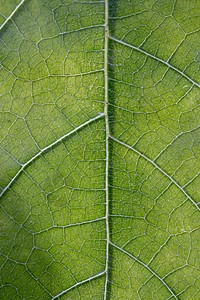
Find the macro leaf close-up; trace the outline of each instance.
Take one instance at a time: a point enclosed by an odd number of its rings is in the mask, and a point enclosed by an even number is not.
[[[200,300],[200,104],[200,0],[0,0],[0,238],[0,300],[54,300]]]

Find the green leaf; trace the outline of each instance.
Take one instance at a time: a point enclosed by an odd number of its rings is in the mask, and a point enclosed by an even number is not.
[[[33,299],[69,299],[172,300],[200,300],[200,233],[199,205],[200,201],[200,110],[199,101],[200,73],[200,2],[195,0],[98,0],[8,0],[0,2],[0,140],[0,164],[1,168],[0,193],[0,299],[6,300]]]

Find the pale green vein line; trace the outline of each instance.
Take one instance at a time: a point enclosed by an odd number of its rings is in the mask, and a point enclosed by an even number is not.
[[[27,219],[27,217],[25,220],[22,224],[16,221],[13,217],[13,216],[10,215],[4,207],[4,205],[3,207],[0,203],[0,206],[4,212],[9,218],[11,221],[19,226],[19,229],[23,228],[26,232],[30,234],[31,233],[30,230],[28,230],[25,226],[24,228],[24,224]]]
[[[192,182],[199,176],[200,172],[198,172],[195,176],[184,185],[183,188],[187,187],[191,182]]]
[[[114,217],[127,218],[142,219],[143,219],[144,221],[145,217],[138,217],[130,215],[124,215],[118,214],[120,215],[109,214],[110,217]]]
[[[170,272],[166,274],[163,278],[164,279],[165,279],[171,275],[172,274],[177,272],[178,274],[178,271],[183,270],[184,273],[184,270],[188,265],[187,261],[185,264],[179,267],[175,268]],[[199,271],[199,268],[197,267],[195,268],[194,266],[192,267],[195,271],[195,269]]]
[[[106,263],[105,270],[106,276],[105,283],[104,296],[104,300],[108,299],[107,298],[108,289],[109,265],[109,245],[110,239],[109,218],[109,180],[108,182],[109,174],[109,133],[108,102],[108,50],[109,44],[108,46],[109,26],[109,7],[108,0],[105,0],[105,43],[104,62],[104,66],[105,86],[104,113],[105,117],[106,131],[106,176],[105,180],[106,194],[106,242],[107,240],[106,247]]]
[[[70,78],[82,76],[98,73],[102,72],[104,71],[104,67],[103,69],[99,69],[86,72],[74,74],[61,74],[53,75],[55,74],[50,74],[46,76],[38,78],[38,79],[33,80],[29,80],[27,81],[34,82],[39,81],[43,79],[49,78],[53,77],[52,78],[56,77],[55,78],[61,77],[64,78]]]
[[[29,267],[25,266],[26,270],[30,276],[34,279],[36,283],[40,285],[40,287],[46,291],[50,297],[52,297],[52,293],[51,295],[50,291],[48,291],[48,289],[38,280],[37,279],[28,268]]]
[[[132,17],[132,16],[136,16],[141,14],[141,12],[136,13],[138,12],[134,12],[134,13],[123,16],[117,17],[111,17],[110,15],[109,19],[114,20],[122,19]]]
[[[168,290],[175,298],[176,299],[178,300],[177,296],[174,293],[161,277],[156,273],[148,266],[137,258],[125,250],[115,244],[111,242],[109,243],[114,247],[127,255],[136,261],[140,264],[144,266],[147,269],[158,279],[159,279]]]
[[[182,232],[174,234],[171,234],[160,247],[158,250],[158,252],[157,250],[149,261],[147,265],[150,265],[152,261],[154,261],[155,258],[167,244],[170,240],[171,238],[179,236],[186,234],[190,234],[195,231],[200,229],[200,227],[199,227],[192,229],[188,231],[186,230],[185,230]],[[168,276],[168,275],[172,273],[171,271],[170,273],[169,273],[162,278],[164,278]]]
[[[102,272],[96,275],[92,276],[89,278],[87,278],[87,279],[77,283],[69,288],[63,291],[52,298],[52,300],[53,300],[61,296],[74,288],[81,285],[82,284],[86,283],[90,281],[99,277],[100,277],[105,274],[105,271]]]
[[[134,148],[127,144],[119,140],[112,136],[109,137],[118,143],[132,150],[137,153],[137,154],[141,156],[146,160],[150,162],[152,164],[161,172],[171,180],[185,195],[195,206],[199,211],[200,209],[197,204],[177,182],[169,175],[163,170],[153,161],[143,154]]]
[[[17,6],[14,10],[10,15],[4,22],[0,27],[0,31],[9,21],[10,19],[11,21],[11,19],[15,13],[21,6],[25,1],[26,0],[22,0]]]
[[[102,218],[92,219],[94,220],[84,221],[79,223],[75,223],[67,225],[55,225],[43,230],[36,232],[33,233],[33,235],[42,234],[40,233],[46,232],[53,229],[57,228],[61,228],[64,229],[76,226],[88,224],[93,223],[104,220],[107,218],[105,217],[100,217]]]
[[[158,61],[177,72],[191,82],[195,85],[199,87],[200,87],[200,84],[195,81],[189,77],[184,73],[180,70],[175,67],[169,63],[149,53],[139,48],[127,43],[117,39],[111,36],[109,36],[110,39],[116,42],[126,46],[142,53]]]
[[[8,184],[2,191],[0,194],[0,198],[1,197],[15,180],[24,169],[25,168],[32,162],[42,154],[46,151],[48,150],[62,141],[66,138],[72,135],[76,132],[83,128],[84,127],[101,118],[104,116],[104,113],[102,113],[89,120],[77,127],[73,129],[73,130],[66,134],[62,136],[58,139],[49,145],[42,149],[34,156],[24,164],[22,166],[20,169]]]
[[[35,82],[40,81],[47,78],[71,78],[75,77],[84,76],[97,73],[104,72],[104,67],[103,69],[99,69],[86,72],[81,73],[69,74],[59,74],[53,75],[55,74],[50,74],[46,76],[41,77],[33,80],[25,79],[22,78],[18,76],[18,79],[22,80],[26,82]],[[16,78],[14,74],[4,67],[3,67],[6,71]],[[97,101],[96,99],[96,102],[100,102],[102,101]],[[19,115],[18,117],[20,118]]]
[[[168,236],[168,237],[163,244],[159,247],[158,252],[157,250],[149,261],[147,265],[150,265],[151,263],[155,258],[167,244],[172,237],[177,235],[176,234],[172,235]],[[184,234],[186,233],[184,232],[183,232]]]
[[[67,31],[61,32],[53,36],[51,36],[47,38],[43,39],[44,40],[45,40],[57,37],[61,35],[64,35],[78,32],[89,29],[100,28],[102,27],[103,29],[104,25],[105,24],[95,24],[97,25],[93,25],[86,27],[84,27],[76,29],[69,31]]]
[[[154,159],[155,162],[163,153],[164,152],[174,144],[172,143],[175,143],[178,139],[179,138],[184,135],[188,133],[190,134],[196,130],[198,130],[200,127],[200,126],[198,126],[194,128],[193,129],[182,132],[180,134],[176,135],[173,132],[172,134],[174,135],[174,139],[162,150],[160,152]]]

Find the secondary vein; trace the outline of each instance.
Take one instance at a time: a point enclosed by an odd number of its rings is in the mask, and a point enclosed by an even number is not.
[[[200,84],[195,81],[180,70],[175,67],[169,63],[149,53],[137,47],[120,40],[114,37],[110,36],[109,37],[110,39],[120,44],[122,44],[128,47],[138,51],[162,63],[163,65],[164,63],[167,67],[172,69],[184,77],[196,86],[200,87]]]
[[[103,117],[105,115],[102,113],[89,120],[75,128],[73,130],[62,136],[58,139],[49,145],[42,149],[34,156],[24,164],[22,166],[20,169],[11,180],[8,184],[2,191],[0,194],[0,198],[1,197],[15,180],[24,169],[32,162],[42,154],[49,149],[56,145],[62,141],[66,138],[70,136],[82,128],[88,125],[96,120],[97,120]]]
[[[134,151],[135,152],[139,155],[143,157],[144,159],[148,161],[152,164],[161,172],[173,182],[185,195],[195,206],[199,211],[200,209],[197,204],[189,195],[174,179],[163,170],[153,161],[149,158],[140,152],[136,149],[125,143],[112,136],[110,136],[111,139],[124,146]]]
[[[10,19],[11,21],[11,19],[15,13],[21,6],[25,1],[26,0],[22,0],[17,6],[14,10],[10,15],[4,22],[0,27],[0,30],[7,24]]]
[[[151,269],[151,268],[141,261],[139,259],[128,252],[115,244],[111,242],[111,245],[127,255],[136,261],[140,264],[142,265],[152,273],[155,277],[159,279],[168,290],[174,297],[174,298],[178,300],[177,296],[174,293],[161,277]]]
[[[61,296],[74,288],[90,281],[97,278],[102,276],[105,272],[102,272],[98,274],[90,277],[91,278],[87,278],[87,279],[77,283],[69,288],[63,291],[52,298],[52,300],[53,300]]]

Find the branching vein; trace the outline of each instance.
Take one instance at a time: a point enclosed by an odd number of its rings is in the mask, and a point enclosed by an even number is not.
[[[44,232],[46,232],[52,229],[56,228],[60,228],[64,229],[69,228],[76,226],[79,226],[92,223],[100,221],[105,220],[105,217],[100,218],[95,219],[91,220],[85,221],[79,223],[75,223],[67,225],[57,225],[50,227],[49,227],[46,229],[36,232],[34,232],[34,235],[40,234]]]
[[[153,161],[137,150],[129,145],[123,142],[112,136],[110,138],[117,142],[118,143],[132,150],[137,153],[137,154],[141,156],[146,160],[150,162],[152,164],[160,171],[172,181],[185,195],[195,206],[199,211],[200,209],[197,204],[177,182],[169,175],[163,170]]]
[[[97,278],[100,277],[105,274],[105,270],[104,272],[102,272],[96,275],[92,276],[89,278],[87,278],[87,279],[77,283],[69,288],[63,291],[52,298],[52,300],[53,300],[61,296],[67,292],[78,286],[80,286],[82,284],[89,282],[89,281]]]
[[[13,16],[16,12],[22,5],[25,1],[26,0],[22,0],[17,6],[14,10],[10,15],[4,22],[0,27],[0,31],[9,21],[10,20],[11,20]]]
[[[188,80],[196,86],[200,87],[200,84],[195,81],[180,70],[175,67],[169,63],[149,53],[139,48],[127,43],[120,40],[114,37],[110,36],[109,37],[110,39],[116,42],[124,45],[140,52],[162,63],[163,65],[164,63],[167,67],[172,69],[177,72]]]
[[[62,141],[66,138],[70,136],[84,127],[88,125],[96,120],[97,120],[103,117],[105,115],[102,113],[93,118],[89,120],[77,127],[73,129],[73,130],[66,134],[62,136],[58,139],[49,145],[42,149],[34,156],[24,164],[22,166],[20,169],[8,184],[2,191],[0,194],[0,197],[5,193],[10,186],[24,169],[37,158],[41,155],[46,151],[56,145]]]
[[[168,290],[175,298],[176,299],[178,300],[177,296],[176,296],[170,288],[161,277],[157,274],[148,266],[141,261],[136,257],[135,257],[131,254],[115,244],[111,242],[109,243],[114,247],[127,255],[142,265],[150,271],[155,277],[159,279]]]

